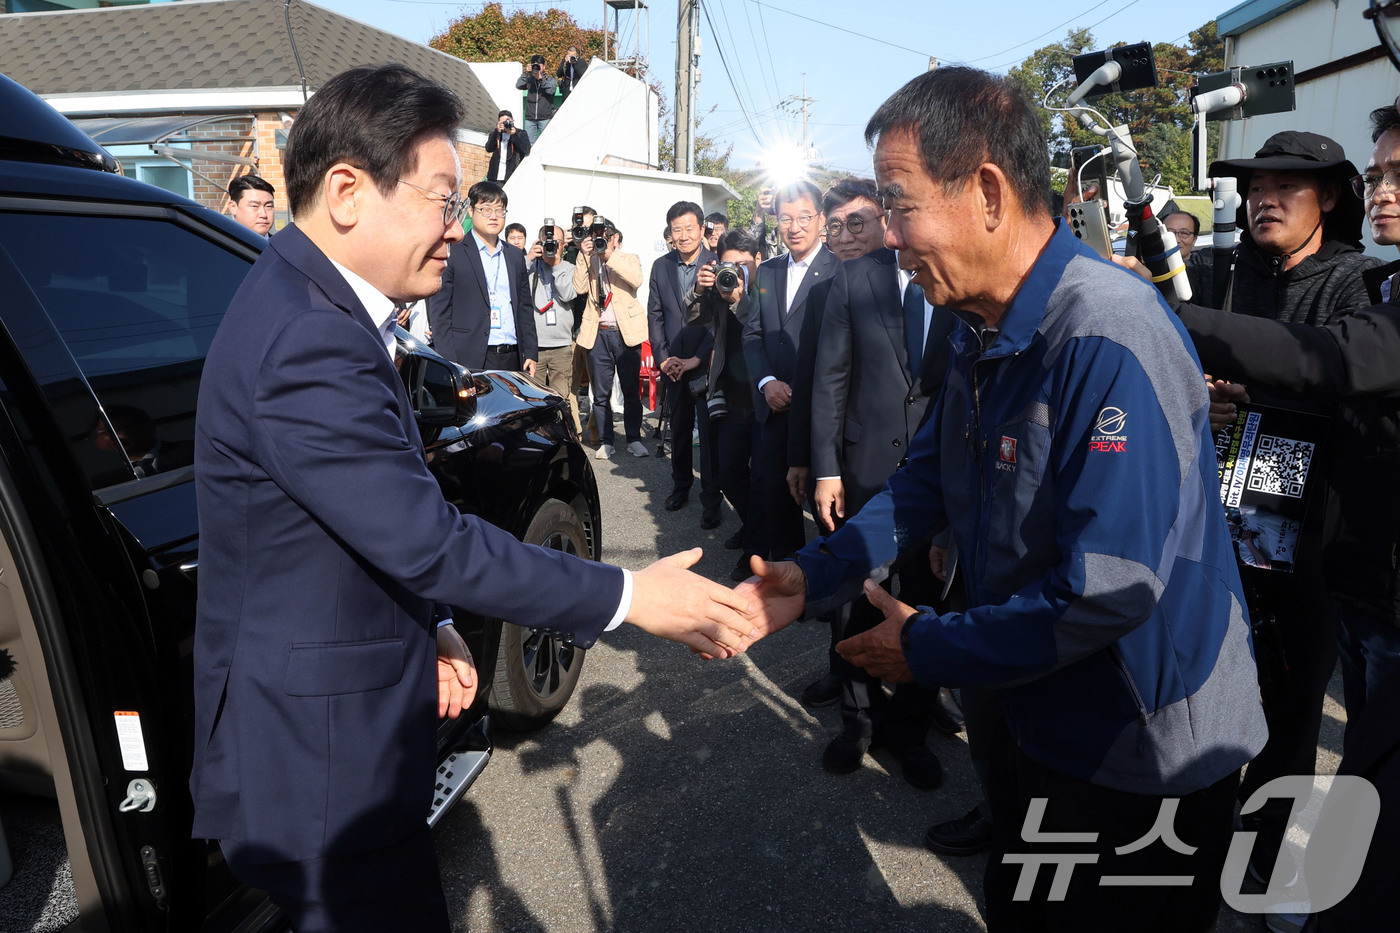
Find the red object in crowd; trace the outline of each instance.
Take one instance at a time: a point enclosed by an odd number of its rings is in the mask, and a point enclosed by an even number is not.
[[[658,391],[660,372],[656,365],[649,340],[642,342],[640,349],[641,359],[641,365],[639,377],[639,393],[649,410],[656,411],[658,402]]]

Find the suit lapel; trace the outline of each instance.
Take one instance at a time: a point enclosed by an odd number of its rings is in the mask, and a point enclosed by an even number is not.
[[[292,223],[277,235],[281,240],[269,240],[269,247],[319,287],[332,303],[346,312],[379,339],[379,332],[352,288],[341,273],[312,241]]]
[[[469,234],[464,243],[467,263],[479,288],[484,302],[489,308],[490,302],[490,293],[487,285],[484,268],[480,252],[480,244],[474,234]]]
[[[883,250],[884,255],[879,256],[879,264],[870,280],[871,290],[878,314],[884,325],[906,380],[912,386],[915,380],[910,367],[898,270],[894,260],[894,251]]]

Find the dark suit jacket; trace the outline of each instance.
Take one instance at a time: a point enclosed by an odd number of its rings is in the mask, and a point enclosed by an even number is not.
[[[700,296],[689,295],[686,323],[704,327],[710,336],[709,386],[707,396],[712,397],[721,392],[726,396],[729,421],[744,421],[752,418],[753,391],[742,346],[743,323],[751,307],[749,295],[745,294],[733,310],[713,289]]]
[[[434,349],[443,356],[478,371],[484,367],[490,329],[490,306],[489,291],[476,237],[470,231],[462,243],[452,245],[439,292],[428,299],[428,315]],[[524,252],[500,239],[504,252],[505,273],[509,280],[516,333],[522,364],[526,360],[538,360],[538,339]]]
[[[652,265],[649,280],[647,309],[650,340],[654,359],[658,365],[667,358],[674,356],[685,358],[696,355],[695,350],[708,331],[705,327],[686,324],[687,297],[680,286],[680,254],[675,249],[658,258]],[[718,257],[703,246],[696,260],[697,270]],[[701,359],[701,372],[708,368],[708,351]]]
[[[524,126],[516,126],[516,132],[507,136],[506,145],[507,155],[505,179],[509,179],[522,159],[530,153],[531,142]],[[500,155],[500,132],[493,128],[484,147],[491,155],[486,178],[493,181],[497,179]]]
[[[811,409],[816,357],[825,309],[834,277],[817,283],[809,293],[800,337],[796,375],[792,385],[791,414],[789,432],[788,463],[789,467],[809,467],[811,463]]]
[[[195,462],[201,545],[194,661],[193,837],[243,841],[270,860],[302,860],[384,847],[421,828],[434,792],[437,694],[433,610],[436,603],[527,624],[545,620],[576,632],[580,645],[592,644],[616,610],[623,589],[622,571],[525,544],[448,503],[427,467],[410,403],[383,341],[352,289],[321,251],[296,226],[288,226],[263,252],[237,293],[208,353],[199,394]],[[549,587],[520,585],[548,579]]]
[[[949,310],[935,307],[926,339],[923,362],[919,374],[910,370],[895,251],[883,248],[842,264],[831,285],[817,350],[811,412],[812,472],[814,477],[840,476],[844,482],[847,515],[859,510],[883,485],[908,453],[910,440],[926,418],[942,386],[948,365],[949,337],[957,320]]]
[[[766,422],[770,412],[765,398],[756,384],[770,376],[791,385],[797,375],[797,357],[809,292],[815,284],[833,275],[840,262],[831,251],[822,246],[814,253],[812,262],[800,283],[790,311],[786,313],[787,272],[789,257],[785,255],[766,261],[759,266],[756,284],[752,294],[754,304],[745,327],[744,349],[755,394],[755,414],[760,423]]]

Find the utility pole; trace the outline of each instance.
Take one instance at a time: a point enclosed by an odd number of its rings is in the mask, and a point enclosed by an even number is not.
[[[696,77],[695,65],[699,54],[698,20],[695,11],[700,0],[678,0],[678,35],[675,89],[676,94],[674,153],[674,172],[690,174],[694,168],[695,147],[694,130],[694,104]]]
[[[802,158],[809,161],[814,157],[812,148],[809,141],[808,127],[809,105],[818,101],[807,96],[806,83],[806,76],[804,72],[803,76],[803,90],[801,96],[791,96],[782,101],[779,105],[787,108],[798,103],[802,104],[802,137],[801,148]]]

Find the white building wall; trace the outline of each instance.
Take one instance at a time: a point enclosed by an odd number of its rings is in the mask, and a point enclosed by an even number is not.
[[[1296,88],[1296,110],[1226,122],[1222,134],[1220,158],[1250,158],[1269,136],[1284,130],[1306,130],[1336,139],[1358,170],[1363,170],[1372,148],[1368,115],[1375,108],[1394,102],[1400,90],[1400,73],[1385,57],[1338,73],[1303,83]],[[1378,39],[1371,23],[1363,18],[1364,0],[1312,0],[1227,41],[1226,65],[1259,65],[1292,59],[1296,74],[1375,47]],[[1394,259],[1393,248],[1375,246],[1366,227],[1363,241],[1369,254]]]
[[[690,200],[700,204],[706,213],[727,210],[727,199],[739,197],[721,179],[679,174],[641,167],[657,165],[658,96],[649,86],[595,57],[570,97],[505,185],[509,200],[507,221],[525,225],[532,243],[546,216],[568,230],[574,206],[591,206],[624,233],[624,250],[640,255],[644,279],[638,296],[645,304],[650,264],[666,251],[662,235],[667,209],[677,201]],[[516,97],[516,107],[501,107],[519,112],[519,93],[512,85],[521,72],[519,64],[471,65],[493,98],[502,84]],[[505,69],[512,69],[507,83]]]

